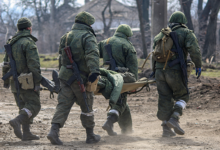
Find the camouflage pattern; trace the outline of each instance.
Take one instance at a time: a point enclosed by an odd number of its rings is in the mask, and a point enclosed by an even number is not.
[[[20,18],[17,23],[17,27],[19,30],[24,29],[25,29],[32,26],[32,25],[31,21],[27,18],[23,17],[24,18]]]
[[[80,71],[82,72],[81,76],[83,79],[85,84],[87,82],[87,78],[90,73],[99,73],[99,53],[96,39],[92,32],[93,30],[92,28],[87,26],[83,24],[75,23],[73,26],[71,31],[69,32],[67,43],[71,48],[74,60],[77,64]],[[61,37],[59,50],[62,55],[61,56],[61,66],[59,74],[59,78],[63,80],[68,81],[71,76],[73,75],[73,71],[71,69],[67,69],[65,65],[71,65],[71,64],[64,50],[67,34],[65,34],[65,35]]]
[[[81,110],[83,113],[87,113],[87,108],[83,99],[82,94],[76,81],[70,86],[66,84],[66,81],[62,80],[60,80],[60,83],[61,89],[58,95],[58,104],[56,108],[56,111],[52,120],[51,124],[57,123],[61,126],[59,127],[63,127],[65,122],[74,103],[75,102],[79,105],[80,105]],[[84,128],[93,128],[95,125],[94,119],[94,115],[88,116],[81,114],[80,117],[82,124]],[[90,111],[94,111],[92,110],[93,106],[93,101],[94,97],[93,96],[93,92],[86,92],[87,96],[87,103],[89,107]]]
[[[21,93],[19,98],[20,102],[19,100],[18,102],[17,93],[13,93],[16,103],[19,109],[19,114],[22,114],[27,115],[27,113],[23,110],[21,109],[26,108],[31,111],[32,115],[29,119],[29,124],[32,124],[33,123],[33,119],[36,117],[39,112],[41,108],[40,99],[40,93],[38,92],[36,92],[32,90],[26,90],[26,92],[25,93]]]
[[[67,69],[66,66],[71,64],[64,50],[65,46],[66,38],[67,40],[67,46],[70,46],[73,56],[74,61],[78,66],[80,73],[85,85],[87,83],[88,79],[87,79],[90,73],[100,73],[99,68],[99,54],[97,42],[94,34],[92,33],[94,32],[92,28],[84,24],[79,23],[75,23],[73,26],[71,31],[61,37],[59,51],[61,55],[61,66],[59,74],[60,84],[61,82],[61,87],[60,91],[58,95],[58,104],[51,124],[59,123],[62,128],[68,116],[72,106],[76,102],[80,107],[82,112],[80,117],[82,124],[84,128],[94,128],[95,125],[94,120],[94,116],[92,111],[93,103],[93,92],[86,92],[87,96],[87,102],[89,106],[90,112],[88,112],[87,108],[84,101],[83,97],[78,84],[76,80],[70,85],[72,86],[67,85],[67,82],[72,75],[73,75],[73,71],[71,69]],[[91,16],[83,16],[83,12],[77,15],[81,19],[80,21],[85,23],[89,20],[92,20]]]
[[[187,90],[183,82],[182,81],[182,72],[178,70],[174,69],[164,69],[166,70],[160,69],[156,69],[155,77],[156,79],[157,88],[159,96],[158,101],[158,110],[157,115],[158,119],[162,120],[169,120],[169,119],[175,110],[177,112],[181,115],[182,115],[182,108],[175,106],[174,108],[174,102],[179,100],[183,100],[187,103],[189,99],[189,94],[187,94]]]
[[[76,15],[75,20],[75,22],[79,21],[84,23],[88,25],[90,25],[94,24],[95,20],[94,16],[91,14],[87,12],[83,11],[84,12],[80,12],[80,13]]]
[[[129,40],[128,37],[132,35],[132,33],[130,27],[126,25],[120,25],[113,36],[110,38],[109,42],[112,46],[112,55],[116,62],[117,67],[121,67],[128,68],[128,72],[132,73],[135,77],[137,80],[138,76],[138,66],[137,57],[135,49],[132,44]],[[125,93],[121,94],[116,104],[117,105],[114,105],[110,104],[111,108],[116,110],[120,113],[118,122],[122,130],[122,132],[128,132],[132,130],[132,121],[129,107],[127,103],[127,95],[128,94]],[[109,61],[109,57],[104,47],[106,44],[108,39],[102,41],[98,44],[100,53],[100,57],[103,58],[103,61]],[[108,115],[113,115],[110,113],[108,113]]]
[[[172,114],[174,112],[178,112],[181,116],[182,114],[182,108],[181,108],[176,105],[174,105],[174,101],[183,100],[187,103],[189,99],[189,95],[187,92],[187,90],[183,81],[182,75],[182,71],[179,63],[170,68],[167,64],[165,71],[162,69],[166,63],[162,63],[156,62],[155,69],[156,67],[156,72],[155,76],[157,84],[158,94],[159,92],[158,107],[158,111],[157,115],[160,120],[168,120],[171,116],[174,117]],[[194,63],[196,67],[197,68],[201,68],[202,64],[201,58],[201,54],[197,39],[193,32],[192,31],[188,29],[186,25],[182,24],[183,25],[176,25],[172,27],[172,31],[176,31],[178,38],[180,47],[183,49],[185,57],[185,61],[187,61],[188,52],[190,55],[191,59]],[[179,19],[180,19],[179,23],[186,23],[185,15],[183,13],[179,12],[175,12],[171,17],[170,22],[175,22]],[[178,57],[177,55],[174,55],[168,63]],[[160,32],[155,38],[155,39],[160,37],[158,36],[162,36]],[[171,48],[175,49],[175,45]],[[179,119],[179,116],[174,118]],[[154,47],[155,45],[157,43],[154,43]]]
[[[187,24],[187,17],[186,19],[185,14],[180,11],[177,11],[173,13],[170,17],[169,22],[172,23],[176,23]]]
[[[33,36],[31,35],[29,30],[25,30],[21,31],[18,31],[14,37],[10,40],[7,43],[12,45],[12,54],[15,60],[18,74],[24,73],[28,73],[32,72],[33,76],[33,79],[35,86],[39,86],[42,78],[41,74],[39,57],[37,47],[35,43],[38,40]],[[36,92],[33,90],[28,90],[20,89],[20,102],[18,102],[17,96],[17,92],[14,84],[14,80],[10,80],[11,86],[11,91],[13,92],[16,102],[19,107],[19,114],[28,114],[23,110],[20,109],[25,108],[26,108],[31,111],[32,115],[30,119],[29,120],[31,124],[33,122],[33,118],[38,114],[41,108],[39,93],[40,92]],[[8,62],[9,60],[8,56],[6,55],[5,54],[4,61],[4,62]],[[10,68],[6,69],[3,69],[3,75],[7,73],[9,69]]]
[[[133,33],[129,25],[124,24],[120,24],[122,25],[119,25],[116,31],[117,32],[123,33],[124,34],[128,37],[130,37],[134,34]]]
[[[38,50],[36,44],[34,43],[38,40],[33,36],[31,35],[29,30],[24,30],[22,31],[18,31],[15,36],[11,39],[9,43],[12,45],[12,54],[15,60],[18,74],[24,73],[28,73],[32,72],[35,86],[39,86],[40,84],[41,79],[42,79],[40,67],[40,62],[38,54]],[[13,93],[17,92],[13,80],[11,80],[11,89]],[[10,60],[9,59],[6,54],[4,58],[4,62],[8,62]],[[9,69],[3,69],[3,75],[7,73]],[[21,89],[20,91],[21,93],[26,92],[26,90]]]

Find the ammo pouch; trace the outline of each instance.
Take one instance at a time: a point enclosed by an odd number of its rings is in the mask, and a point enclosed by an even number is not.
[[[195,66],[195,65],[192,61],[188,61],[187,64],[187,77],[189,78],[190,75],[192,71]]]
[[[34,89],[34,85],[32,71],[31,73],[27,74],[29,73],[21,73],[19,77],[18,78],[19,83],[21,84],[21,88],[25,90],[32,89]]]
[[[100,76],[98,76],[96,80],[92,83],[91,82],[87,82],[86,89],[86,91],[91,92],[95,92],[97,90],[97,86]]]

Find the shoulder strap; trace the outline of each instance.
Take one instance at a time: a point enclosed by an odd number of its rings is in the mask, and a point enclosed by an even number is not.
[[[67,42],[69,34],[69,32],[68,32],[66,37],[65,46],[66,48],[67,46]]]
[[[108,37],[106,45],[107,44],[108,45],[111,38],[109,38]]]

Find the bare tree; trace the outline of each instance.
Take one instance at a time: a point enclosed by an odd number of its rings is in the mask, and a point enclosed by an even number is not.
[[[109,30],[111,26],[113,18],[113,14],[111,8],[111,4],[112,0],[108,0],[108,2],[104,8],[102,12],[102,16],[104,28],[104,34],[108,36],[109,34]],[[105,16],[105,12],[107,8],[109,8],[109,12],[110,16],[109,17],[108,22],[107,24],[107,20]]]

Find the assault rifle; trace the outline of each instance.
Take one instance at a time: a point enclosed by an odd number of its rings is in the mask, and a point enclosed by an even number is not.
[[[10,60],[10,64],[9,62],[10,68],[11,68],[9,72],[5,74],[2,78],[4,81],[8,79],[9,77],[13,76],[14,83],[17,91],[17,94],[18,104],[20,108],[20,101],[19,97],[20,93],[20,84],[18,80],[18,75],[16,67],[16,63],[13,57],[12,53],[12,49],[10,44],[6,44],[8,45],[4,45],[6,52]]]
[[[188,94],[189,93],[188,88],[188,84],[187,69],[187,65],[185,60],[183,51],[181,47],[179,45],[178,37],[176,32],[171,32],[170,35],[175,45],[176,49],[171,49],[171,51],[178,53],[178,58],[172,61],[169,65],[169,67],[171,67],[178,63],[180,63],[181,68],[182,72],[185,85],[187,89]]]
[[[110,61],[107,61],[104,63],[110,65],[110,70],[118,72],[116,71],[118,71],[118,67],[116,66],[116,62],[112,56],[112,49],[111,44],[108,44],[104,46],[106,51],[107,51],[107,53],[109,57]]]
[[[64,50],[70,61],[71,65],[71,69],[72,69],[74,74],[73,75],[69,80],[67,83],[69,83],[69,86],[71,82],[69,82],[70,80],[74,81],[75,78],[78,82],[79,87],[83,96],[84,101],[87,108],[88,112],[90,112],[87,102],[87,97],[85,89],[82,78],[81,79],[80,72],[77,65],[74,61],[72,57],[72,55],[71,48],[68,46],[67,45],[64,49]],[[69,69],[69,64],[68,67]]]

